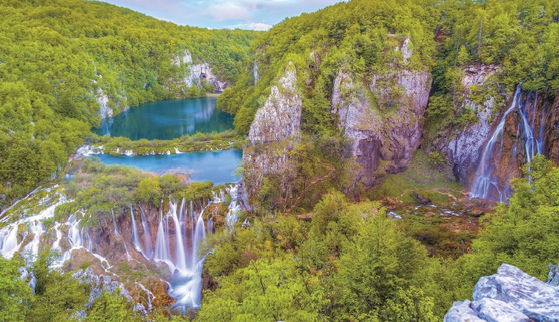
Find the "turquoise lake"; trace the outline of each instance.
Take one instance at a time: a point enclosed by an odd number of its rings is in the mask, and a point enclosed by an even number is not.
[[[233,129],[233,116],[216,109],[216,98],[206,98],[169,101],[163,101],[143,104],[113,118],[105,120],[100,128],[96,130],[96,134],[127,137],[133,140],[148,139],[172,140],[186,134],[218,132]],[[95,155],[104,163],[110,165],[116,164],[135,167],[140,170],[157,174],[172,173],[188,173],[192,181],[204,181],[208,180],[218,184],[233,182],[240,180],[233,174],[242,158],[242,150],[226,150],[224,151],[214,151],[192,152],[168,155],[128,156],[115,156],[107,154]]]
[[[233,129],[233,116],[216,109],[216,98],[203,98],[199,99],[171,100],[148,103],[133,107],[128,111],[113,118],[104,120],[101,126],[95,132],[100,135],[109,134],[114,137],[127,137],[132,140],[147,139],[171,140],[186,134],[221,132]]]
[[[240,179],[233,174],[242,158],[242,150],[233,150],[215,151],[192,152],[170,155],[130,156],[114,156],[107,154],[103,154],[92,156],[100,158],[101,162],[110,165],[118,164],[128,166],[133,166],[141,170],[157,174],[172,173],[184,173],[191,174],[190,180],[195,181],[204,181],[208,180],[218,184],[235,182]]]

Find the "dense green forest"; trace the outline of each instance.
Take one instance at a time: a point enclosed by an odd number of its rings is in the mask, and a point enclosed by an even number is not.
[[[501,263],[509,263],[545,281],[549,263],[559,263],[558,225],[556,220],[557,196],[559,192],[559,170],[543,157],[537,157],[531,165],[532,185],[521,179],[514,182],[515,193],[508,206],[500,205],[495,213],[481,218],[484,228],[472,245],[472,252],[455,259],[443,256],[431,256],[420,242],[410,237],[411,231],[404,221],[390,219],[377,202],[350,203],[344,194],[334,191],[327,193],[315,207],[312,221],[299,220],[296,216],[270,215],[257,218],[244,214],[240,221],[247,217],[252,225],[243,228],[238,224],[232,232],[224,230],[208,236],[203,252],[214,249],[204,264],[204,272],[215,279],[217,288],[207,291],[195,321],[440,321],[453,302],[471,297],[473,287],[481,276],[493,274]],[[0,258],[0,321],[66,321],[82,310],[88,315],[84,321],[126,321],[135,320],[164,321],[168,319],[159,308],[143,319],[124,298],[106,293],[94,301],[92,307],[86,307],[91,285],[81,283],[67,274],[47,268],[59,254],[46,250],[30,268],[37,279],[35,293],[31,291],[17,269],[25,264],[19,256],[10,261]],[[75,201],[57,209],[58,217],[79,208],[88,210],[87,225],[98,226],[112,209],[126,208],[132,202],[139,202],[147,207],[159,205],[162,195],[191,198],[211,194],[212,185],[200,183],[184,187],[175,175],[156,177],[120,166],[108,166],[93,160],[86,160],[79,178],[67,186],[68,193]],[[189,317],[174,316],[173,321],[189,320]]]
[[[390,0],[353,0],[284,21],[262,35],[241,31],[214,31],[173,25],[100,2],[68,1],[42,3],[15,1],[1,5],[3,17],[0,50],[0,109],[4,116],[0,125],[0,175],[5,203],[49,179],[86,137],[110,150],[118,147],[146,152],[148,144],[164,150],[177,145],[187,150],[233,140],[244,143],[257,109],[261,108],[290,61],[297,69],[297,88],[302,98],[302,139],[294,144],[289,154],[296,166],[287,178],[267,177],[251,200],[251,211],[243,210],[234,228],[225,229],[223,223],[202,245],[204,279],[211,281],[199,309],[190,316],[175,316],[172,321],[426,321],[440,321],[454,301],[468,299],[480,277],[493,274],[502,263],[508,263],[541,280],[546,280],[549,264],[559,264],[559,223],[557,216],[559,189],[559,168],[540,155],[522,169],[531,178],[512,181],[513,198],[479,219],[480,232],[475,236],[434,225],[440,219],[417,216],[395,220],[380,202],[392,189],[402,196],[410,177],[422,177],[442,186],[446,194],[428,195],[434,203],[452,203],[449,193],[458,186],[438,170],[441,156],[418,151],[408,172],[388,179],[384,185],[368,191],[352,183],[355,163],[348,153],[348,144],[329,111],[335,78],[342,69],[362,80],[398,70],[431,71],[434,81],[426,116],[437,131],[451,124],[461,126],[475,121],[474,111],[456,110],[452,101],[466,65],[494,65],[503,68],[493,79],[506,96],[522,81],[525,89],[553,93],[559,91],[559,3],[555,0]],[[188,49],[196,61],[209,61],[220,75],[235,85],[218,97],[218,107],[235,115],[236,132],[190,136],[163,143],[91,136],[90,129],[100,122],[94,94],[102,88],[116,108],[174,96],[167,80],[183,73],[188,66],[172,64],[173,57]],[[168,321],[161,308],[142,317],[120,296],[105,294],[86,307],[89,288],[59,271],[47,269],[55,254],[44,252],[30,269],[38,279],[34,294],[19,277],[23,259],[0,260],[0,321],[71,321],[75,312],[85,311],[84,321]],[[158,177],[120,166],[108,166],[89,158],[84,161],[75,180],[63,186],[73,201],[58,208],[57,217],[83,211],[84,226],[95,227],[110,222],[112,210],[121,211],[136,203],[162,214],[165,200],[208,198],[218,190],[210,183],[184,184],[179,176],[169,174]],[[288,208],[279,188],[289,184],[305,186],[306,195],[299,204]],[[396,47],[407,41],[412,55],[405,59]],[[417,202],[404,200],[404,207]]]
[[[415,70],[422,69],[432,71],[434,79],[434,92],[443,99],[447,99],[459,85],[461,67],[473,64],[500,65],[505,70],[499,82],[508,86],[509,92],[522,80],[524,89],[559,90],[559,2],[550,0],[435,1],[431,0],[409,1],[354,0],[346,3],[342,2],[314,13],[287,19],[253,42],[251,48],[252,59],[258,66],[259,79],[256,83],[252,71],[243,75],[235,87],[225,92],[218,100],[219,108],[236,114],[235,127],[241,133],[247,133],[256,111],[270,93],[270,85],[277,81],[289,60],[294,63],[298,72],[298,86],[304,97],[302,126],[314,134],[329,135],[335,128],[328,111],[334,78],[340,70],[349,70],[361,79],[399,69]],[[392,50],[409,36],[412,55],[404,65],[401,52]],[[431,113],[451,118],[463,116],[451,114],[451,104],[438,104]]]
[[[0,208],[61,172],[69,155],[75,151],[92,128],[100,123],[100,106],[95,98],[103,93],[107,96],[109,106],[117,113],[124,108],[151,101],[182,97],[205,95],[195,86],[187,90],[178,80],[188,75],[188,65],[180,61],[188,50],[194,63],[209,63],[221,80],[234,84],[248,56],[248,47],[259,32],[236,30],[214,30],[176,25],[102,2],[78,0],[26,1],[1,1],[0,14],[3,18],[0,24],[0,130]]]

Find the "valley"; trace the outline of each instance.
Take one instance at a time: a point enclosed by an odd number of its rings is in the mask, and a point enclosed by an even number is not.
[[[335,3],[320,10],[284,19],[265,32],[236,29],[214,29],[180,25],[99,1],[72,0],[26,1],[0,3],[0,12],[5,18],[0,27],[0,321],[446,321],[550,321],[559,318],[557,305],[559,174],[559,3],[550,0],[468,1],[351,0]]]

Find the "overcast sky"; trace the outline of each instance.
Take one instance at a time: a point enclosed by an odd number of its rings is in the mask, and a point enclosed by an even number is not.
[[[198,0],[103,0],[110,3],[128,8],[163,20],[167,20],[182,25],[186,25],[213,28],[235,28],[259,30],[266,30],[288,17],[297,16],[304,12],[312,12],[340,1],[341,0],[214,0],[210,1]]]

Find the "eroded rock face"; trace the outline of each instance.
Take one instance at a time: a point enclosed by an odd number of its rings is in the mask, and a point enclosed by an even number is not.
[[[471,180],[472,174],[476,172],[485,144],[492,134],[492,128],[498,120],[491,120],[492,113],[497,103],[496,98],[489,97],[479,105],[472,101],[472,88],[485,86],[488,78],[501,70],[498,66],[482,66],[471,66],[463,70],[464,76],[461,81],[464,91],[454,103],[456,108],[460,109],[468,106],[477,110],[477,114],[478,122],[463,129],[456,130],[452,138],[446,143],[446,152],[453,172],[459,181],[469,186]]]
[[[250,127],[249,138],[252,144],[263,143],[277,141],[290,137],[298,138],[300,135],[300,126],[302,106],[302,101],[300,96],[295,87],[297,79],[295,68],[290,61],[284,76],[280,78],[278,85],[271,88],[271,93],[263,107],[258,110],[254,120]]]
[[[176,57],[172,60],[172,64],[178,67],[180,67],[181,62],[189,67],[189,71],[182,81],[186,87],[191,87],[195,85],[201,88],[202,86],[202,81],[205,80],[211,82],[214,86],[216,92],[221,92],[227,87],[227,83],[218,79],[218,78],[214,73],[213,75],[212,69],[208,63],[204,63],[194,64],[191,54],[187,49],[185,52]]]
[[[302,107],[302,100],[296,88],[297,79],[295,67],[290,61],[285,71],[284,76],[280,78],[277,86],[273,86],[269,97],[263,107],[258,110],[249,132],[249,139],[252,144],[244,149],[243,160],[246,171],[244,177],[248,194],[252,196],[258,190],[265,176],[276,175],[287,181],[296,174],[295,165],[289,157],[288,152],[294,148],[294,143],[300,140],[300,126]],[[289,192],[290,188],[280,187],[282,193]]]
[[[476,285],[473,294],[474,302],[467,301],[455,303],[444,318],[444,322],[489,321],[519,321],[524,322],[535,321],[540,322],[559,321],[559,289],[555,286],[543,282],[523,272],[514,266],[503,264],[495,275],[481,278]]]
[[[344,132],[346,137],[352,141],[353,156],[363,169],[358,177],[359,181],[369,188],[378,184],[384,180],[386,173],[396,174],[406,171],[419,145],[423,129],[423,123],[422,119],[427,105],[431,84],[431,75],[428,71],[414,72],[403,70],[386,76],[372,75],[370,84],[362,84],[356,81],[352,75],[347,72],[340,71],[334,82],[334,89],[332,97],[331,113],[336,116],[338,125]]]

